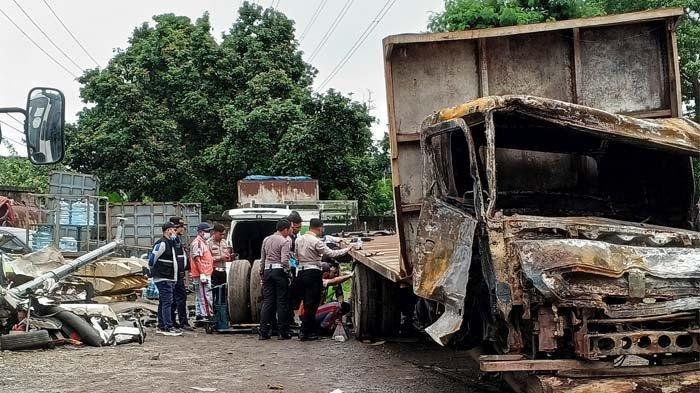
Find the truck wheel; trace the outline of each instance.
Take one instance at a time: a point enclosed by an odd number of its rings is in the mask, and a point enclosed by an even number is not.
[[[70,338],[76,339],[89,346],[98,347],[102,346],[103,340],[98,331],[93,328],[91,324],[81,317],[70,311],[61,309],[59,306],[53,306],[46,311],[51,314],[55,314],[54,317],[62,322],[61,331]]]
[[[381,313],[381,334],[386,337],[398,335],[401,318],[399,303],[399,289],[397,284],[381,277],[379,277],[378,279],[381,287],[381,305],[380,309]],[[376,277],[380,275],[375,273]]]
[[[378,275],[364,265],[357,263],[355,266],[355,274],[353,280],[351,298],[352,296],[353,323],[357,339],[362,339],[374,337],[380,335],[381,325],[381,290]]]
[[[262,288],[260,270],[261,260],[256,260],[253,264],[250,276],[250,301],[251,319],[253,323],[259,323],[261,318],[261,310],[263,298],[262,297]]]
[[[45,348],[49,347],[50,343],[50,337],[48,331],[44,330],[38,330],[34,331],[30,331],[26,333],[4,335],[0,336],[0,350],[27,350]]]
[[[246,260],[235,260],[232,263],[228,272],[227,280],[228,284],[228,306],[231,323],[244,323],[249,321],[250,317],[250,295],[249,288],[250,284],[251,266],[250,262]]]

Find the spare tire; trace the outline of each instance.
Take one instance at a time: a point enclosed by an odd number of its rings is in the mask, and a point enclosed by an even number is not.
[[[229,269],[227,278],[228,288],[228,307],[230,320],[233,324],[250,322],[250,293],[249,289],[250,285],[251,265],[249,261],[245,260],[234,260]]]
[[[48,331],[44,330],[35,330],[25,333],[4,335],[0,336],[0,349],[13,351],[20,350],[26,350],[46,348],[50,347],[50,342],[51,340]]]
[[[259,323],[261,318],[261,311],[263,299],[262,294],[262,287],[260,271],[261,260],[256,260],[253,264],[250,276],[250,303],[251,319],[253,323]]]
[[[80,341],[89,346],[99,347],[103,345],[103,340],[98,331],[93,328],[91,324],[81,317],[70,311],[64,310],[58,306],[54,306],[47,309],[47,312],[62,322],[61,331],[69,337]]]

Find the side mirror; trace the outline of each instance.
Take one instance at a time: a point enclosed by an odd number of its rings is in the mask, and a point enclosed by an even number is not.
[[[26,111],[25,134],[27,145],[28,157],[33,164],[41,165],[57,163],[63,160],[65,149],[65,99],[63,93],[56,89],[39,87],[31,89],[28,95]]]

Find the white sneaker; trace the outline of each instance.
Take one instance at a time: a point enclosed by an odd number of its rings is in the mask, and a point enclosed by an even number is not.
[[[171,328],[168,330],[161,333],[167,336],[180,336],[183,334],[181,330],[176,328]]]
[[[165,332],[158,327],[157,326],[155,333],[158,334],[164,334]]]

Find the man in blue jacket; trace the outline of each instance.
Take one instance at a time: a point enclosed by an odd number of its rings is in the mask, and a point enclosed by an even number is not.
[[[185,221],[180,217],[171,217],[169,221],[176,225],[176,238],[174,242],[177,255],[178,269],[178,275],[177,280],[174,286],[172,311],[171,316],[173,324],[176,328],[191,331],[195,329],[189,323],[187,309],[187,294],[186,275],[190,268],[189,263],[187,242],[182,240],[186,235],[187,230]]]
[[[182,331],[174,327],[172,318],[173,296],[174,289],[178,276],[178,256],[182,257],[183,252],[181,247],[176,249],[175,239],[177,238],[176,231],[177,226],[170,222],[166,222],[162,227],[163,237],[155,243],[149,260],[149,265],[150,273],[159,292],[158,319],[158,325],[156,333],[171,336],[177,336],[182,335]]]

